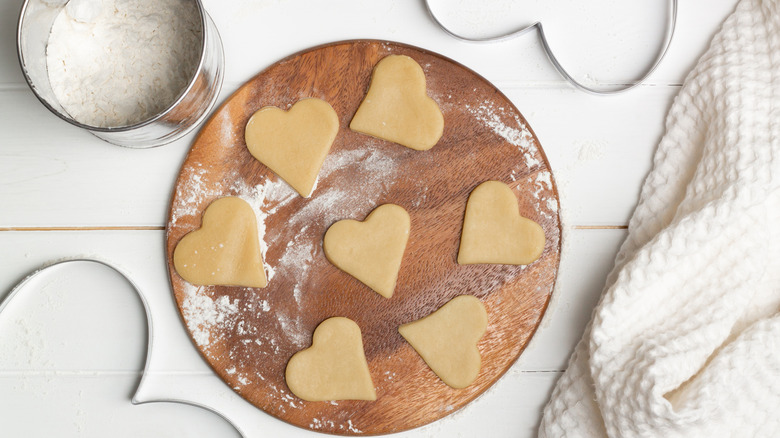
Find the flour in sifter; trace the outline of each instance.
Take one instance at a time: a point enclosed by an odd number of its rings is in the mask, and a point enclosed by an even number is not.
[[[196,2],[192,0],[70,0],[55,19],[48,40],[46,61],[51,86],[58,101],[74,120],[94,127],[117,127],[131,125],[147,120],[172,105],[183,92],[196,71],[200,55],[201,24]]]

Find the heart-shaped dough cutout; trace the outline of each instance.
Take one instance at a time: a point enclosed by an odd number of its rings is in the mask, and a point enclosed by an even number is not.
[[[402,207],[392,204],[385,204],[374,209],[363,222],[352,220],[344,220],[334,223],[326,232],[323,243],[324,251],[329,261],[386,298],[390,298],[393,294],[410,230],[410,217]]]
[[[439,378],[453,388],[464,388],[474,382],[478,375],[481,367],[481,359],[477,344],[487,329],[487,313],[481,301],[472,295],[462,295],[453,299],[435,312],[419,320],[402,325],[397,330],[407,340]]]
[[[312,346],[293,355],[286,368],[285,378],[288,386],[295,395],[304,400],[311,401],[354,400],[376,400],[376,392],[369,371],[364,351],[360,327],[353,321],[344,317],[333,317],[322,322],[313,333]]]
[[[265,287],[267,283],[259,242],[256,216],[250,205],[245,201],[236,197],[225,197],[213,201],[206,209],[203,215],[201,228],[186,235],[179,241],[173,253],[174,266],[178,274],[187,281],[196,285],[216,285],[258,287]]]
[[[390,55],[379,61],[375,67],[368,91],[350,124],[350,129],[376,137],[391,141],[416,150],[427,150],[433,147],[442,136],[444,124],[443,116],[436,102],[426,94],[426,79],[422,68],[412,58],[402,55]]]
[[[489,181],[481,184],[473,190],[468,200],[464,221],[458,257],[458,264],[511,264],[518,265],[529,264],[541,257],[546,241],[544,231],[539,224],[520,215],[517,200],[513,192],[506,184],[496,181]]]
[[[308,197],[312,191],[325,158],[338,132],[339,122],[336,112],[327,102],[314,98],[299,100],[287,111],[271,106],[261,108],[248,121],[245,131],[245,138],[248,149],[253,156],[267,166],[297,191],[302,197]]]

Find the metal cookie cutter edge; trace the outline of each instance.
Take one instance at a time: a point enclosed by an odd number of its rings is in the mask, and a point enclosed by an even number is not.
[[[131,405],[137,405],[157,403],[173,403],[191,406],[211,412],[224,420],[243,437],[246,436],[242,430],[228,418],[220,412],[206,405],[181,399],[172,399],[162,398],[153,400],[141,401],[137,399],[138,393],[144,385],[151,359],[153,340],[153,325],[150,308],[146,298],[141,290],[131,278],[121,270],[107,262],[98,259],[82,258],[73,258],[48,263],[30,273],[14,286],[4,299],[0,300],[0,315],[15,296],[33,279],[51,268],[72,263],[93,263],[107,267],[121,276],[129,283],[138,296],[143,306],[148,331],[146,356],[142,376],[130,401]]]
[[[560,63],[553,53],[545,35],[542,22],[536,22],[520,29],[496,36],[477,38],[472,38],[461,36],[450,29],[439,19],[430,6],[430,0],[424,0],[425,7],[429,15],[436,24],[446,33],[457,40],[470,43],[489,43],[506,41],[522,35],[537,28],[540,41],[548,58],[555,68],[564,79],[576,88],[585,92],[595,95],[611,95],[627,91],[641,85],[658,67],[664,58],[670,47],[676,27],[678,6],[678,0],[668,0],[668,15],[663,45],[651,65],[638,80],[633,83],[617,89],[601,89],[587,86],[577,81]]]

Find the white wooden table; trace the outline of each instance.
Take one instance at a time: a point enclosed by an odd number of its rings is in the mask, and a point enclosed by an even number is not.
[[[450,39],[430,21],[419,0],[347,0],[286,2],[277,0],[203,0],[221,32],[226,54],[226,78],[220,99],[224,100],[243,82],[278,59],[308,47],[332,41],[357,38],[388,39],[416,45],[448,56],[479,72],[509,96],[531,124],[546,152],[560,191],[565,234],[563,257],[553,301],[537,335],[510,372],[482,397],[448,418],[398,436],[483,436],[488,426],[493,437],[534,437],[545,404],[597,302],[615,254],[626,233],[626,226],[661,135],[665,115],[683,80],[727,14],[735,7],[736,0],[687,0],[680,2],[678,30],[667,59],[644,86],[612,98],[592,96],[573,89],[554,72],[533,34],[496,45],[469,45]],[[56,118],[39,103],[25,84],[16,59],[15,30],[21,0],[0,0],[0,299],[27,273],[52,260],[88,256],[114,263],[133,278],[148,300],[155,333],[149,372],[138,399],[177,398],[217,408],[248,436],[316,436],[311,432],[290,426],[245,403],[213,374],[188,339],[169,291],[163,248],[167,209],[174,180],[194,135],[157,149],[131,150],[110,145]],[[146,436],[239,436],[227,421],[202,409],[176,404],[129,405],[144,366],[148,332],[143,306],[128,284],[110,270],[93,264],[63,267],[31,283],[0,315],[0,436]],[[456,29],[470,35],[487,35],[541,19],[558,56],[580,79],[597,84],[629,83],[646,66],[661,43],[665,2],[656,0],[539,1],[437,1],[432,3]]]

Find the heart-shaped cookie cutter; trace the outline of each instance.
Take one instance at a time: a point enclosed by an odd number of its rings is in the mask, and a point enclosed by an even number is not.
[[[11,290],[0,302],[0,316],[8,305],[25,287],[30,282],[50,269],[67,264],[86,263],[91,263],[105,266],[120,275],[134,289],[142,304],[147,324],[148,335],[143,372],[135,392],[129,401],[134,405],[157,403],[172,403],[186,405],[206,410],[218,416],[237,431],[240,436],[245,437],[244,432],[228,418],[220,412],[206,405],[182,399],[168,398],[160,398],[142,401],[138,398],[138,394],[144,386],[150,365],[154,335],[152,319],[149,305],[146,298],[136,283],[120,269],[107,262],[98,259],[82,258],[75,258],[61,260],[49,263],[37,269],[29,274],[18,283]]]
[[[457,40],[470,43],[496,43],[510,40],[525,34],[534,29],[538,29],[539,39],[548,58],[555,68],[564,79],[576,88],[585,92],[595,95],[608,95],[620,93],[634,88],[642,84],[659,66],[668,51],[676,28],[678,4],[677,0],[668,0],[668,15],[663,44],[651,65],[643,74],[641,78],[633,83],[621,88],[611,89],[603,89],[587,86],[576,80],[561,64],[555,56],[548,42],[541,22],[536,22],[520,29],[496,36],[476,38],[465,37],[449,29],[438,17],[430,6],[430,0],[424,0],[425,7],[432,20],[446,33]]]

